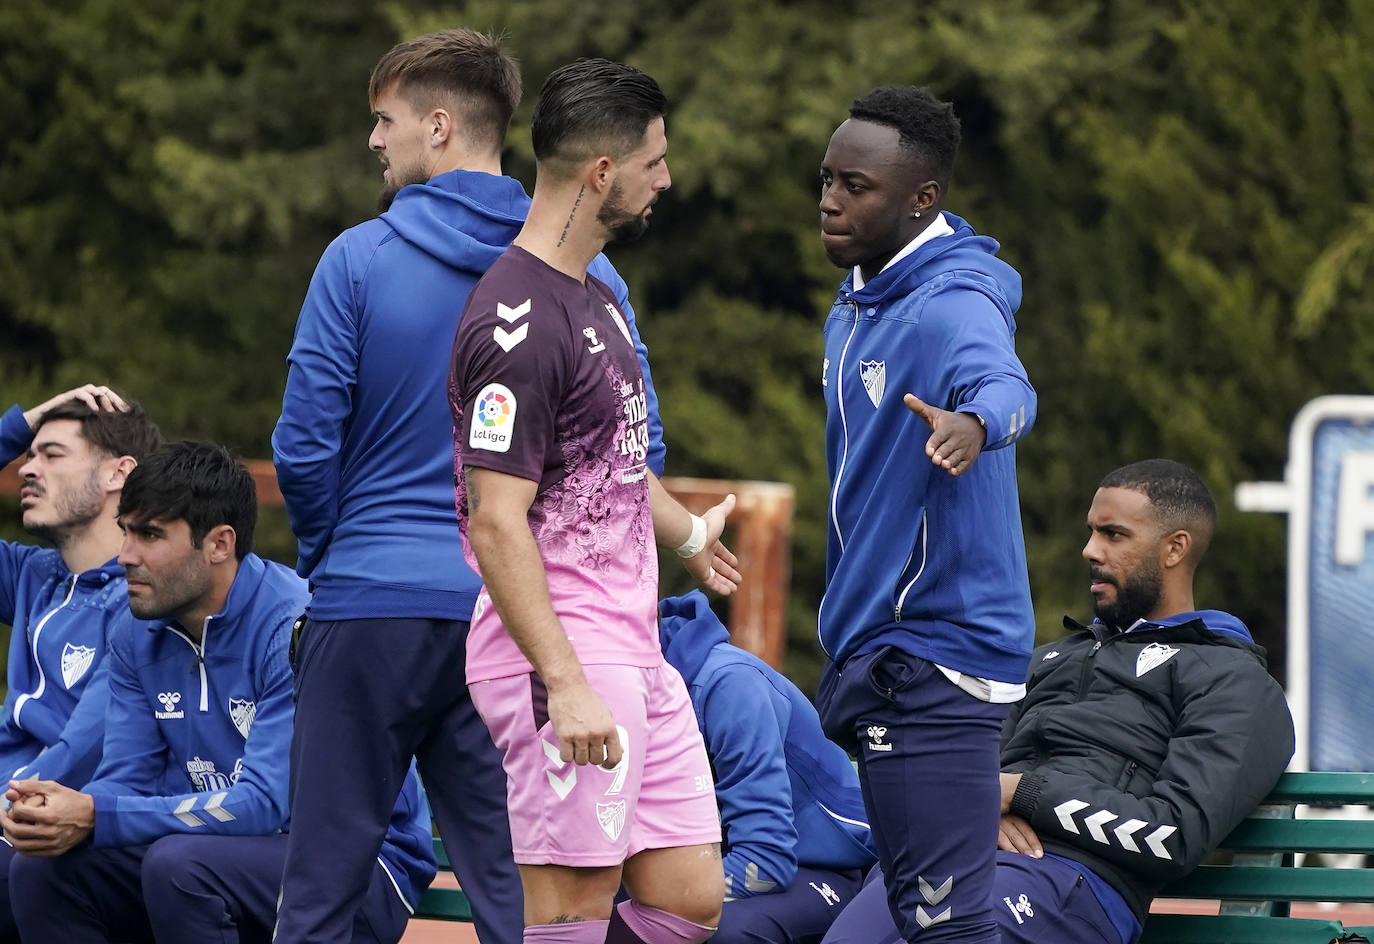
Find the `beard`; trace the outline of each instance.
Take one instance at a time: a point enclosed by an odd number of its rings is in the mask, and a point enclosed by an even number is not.
[[[384,177],[383,187],[379,192],[377,200],[378,212],[383,213],[389,209],[400,190],[412,184],[423,184],[428,182],[429,178],[422,167],[417,164],[408,167],[400,165],[388,165],[389,174]]]
[[[136,597],[130,593],[128,603],[131,613],[138,619],[150,620],[173,616],[179,611],[203,597],[211,589],[211,581],[207,567],[197,551],[189,554],[176,568],[166,570],[153,582],[145,586],[142,595]],[[126,574],[131,581],[145,582],[149,580],[149,576],[141,567],[127,567]]]
[[[1162,571],[1157,560],[1150,558],[1120,583],[1102,574],[1093,573],[1094,578],[1110,582],[1117,590],[1111,602],[1094,602],[1094,615],[1108,626],[1121,630],[1126,630],[1156,607],[1162,594]]]
[[[648,220],[643,210],[637,213],[631,211],[624,203],[623,189],[618,180],[612,183],[606,200],[598,211],[597,219],[608,231],[611,242],[624,242],[633,240],[639,237],[647,230]]]
[[[52,502],[54,521],[23,525],[27,531],[40,539],[48,542],[60,550],[66,545],[76,531],[83,528],[99,516],[104,506],[104,494],[99,483],[99,467],[97,466],[80,486],[60,493]],[[43,494],[48,494],[45,488]]]

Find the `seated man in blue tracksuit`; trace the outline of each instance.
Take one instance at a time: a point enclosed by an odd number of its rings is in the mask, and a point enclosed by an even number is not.
[[[19,457],[21,523],[25,530],[52,547],[0,541],[0,622],[12,626],[6,669],[7,693],[0,715],[0,779],[44,778],[79,788],[90,779],[100,759],[108,690],[106,651],[117,626],[130,622],[123,570],[115,560],[122,540],[114,514],[127,472],[160,444],[159,430],[143,410],[104,385],[87,384],[59,394],[26,410],[17,404],[0,416],[0,468]],[[9,903],[8,872],[14,849],[0,842],[0,944],[14,944],[19,940]]]
[[[62,942],[268,940],[274,922],[286,845],[289,746],[293,716],[289,645],[293,622],[307,601],[306,587],[290,570],[250,554],[256,517],[255,488],[247,471],[218,446],[180,442],[157,451],[129,475],[117,510],[125,538],[119,558],[129,581],[129,608],[143,623],[125,626],[110,642],[110,695],[102,763],[82,793],[47,780],[10,781],[11,810],[0,815],[6,839],[18,850],[10,873],[16,917],[23,940]],[[410,912],[435,873],[429,820],[413,771],[395,785],[399,797],[373,877],[354,926],[353,940],[393,944],[401,938]]]
[[[714,944],[816,944],[859,887],[863,870],[875,861],[857,775],[847,755],[823,735],[815,708],[794,685],[755,656],[730,644],[728,633],[699,590],[660,602],[660,637],[665,659],[683,674],[716,777],[715,789],[721,812],[727,896]]]

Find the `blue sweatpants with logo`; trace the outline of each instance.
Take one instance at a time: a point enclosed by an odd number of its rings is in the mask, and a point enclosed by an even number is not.
[[[863,882],[862,869],[832,870],[799,867],[787,889],[724,902],[717,933],[710,938],[712,944],[820,944],[831,924],[858,892]]]
[[[107,848],[79,847],[57,858],[15,857],[10,870],[14,909],[23,941],[80,944],[123,942],[268,944],[271,940],[287,840],[284,834],[252,837],[172,835],[146,845]],[[355,944],[396,944],[404,933],[410,912],[380,862],[374,861],[367,885],[350,919],[349,941]]]
[[[1049,858],[1036,859],[1016,853],[999,851],[991,899],[992,913],[1000,929],[1002,944],[1123,944],[1122,939],[1079,871],[1068,864]],[[883,902],[887,894],[876,867],[865,885],[835,921],[823,944],[900,944],[901,939]]]
[[[853,656],[842,665],[827,664],[816,701],[827,736],[856,756],[865,805],[885,881],[888,909],[904,940],[913,944],[997,944],[999,936],[990,906],[1000,808],[999,739],[1008,706],[981,702],[949,681],[934,664],[890,646]]]
[[[520,944],[523,936],[523,893],[512,855],[501,756],[473,705],[464,681],[467,621],[398,618],[333,621],[305,620],[295,652],[296,711],[291,748],[291,821],[276,944],[341,944],[348,941],[354,908],[365,890],[410,760],[414,755],[436,822],[458,879],[471,901],[477,934],[483,944]]]

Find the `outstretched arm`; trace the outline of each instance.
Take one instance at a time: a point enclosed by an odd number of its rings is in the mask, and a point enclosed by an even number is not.
[[[728,595],[737,590],[742,578],[737,569],[738,559],[720,540],[726,519],[736,505],[733,493],[701,516],[692,515],[668,493],[652,472],[648,476],[655,536],[658,546],[674,549],[683,560],[684,567],[706,587],[718,593]]]

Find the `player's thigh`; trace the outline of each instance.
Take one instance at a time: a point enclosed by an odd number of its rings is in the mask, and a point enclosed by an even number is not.
[[[1041,941],[1055,941],[1064,944],[1117,944],[1119,937],[1109,918],[1081,873],[1067,863],[1051,858],[1035,859],[1021,854],[999,851],[992,897],[994,915],[1004,944],[1034,944]]]

